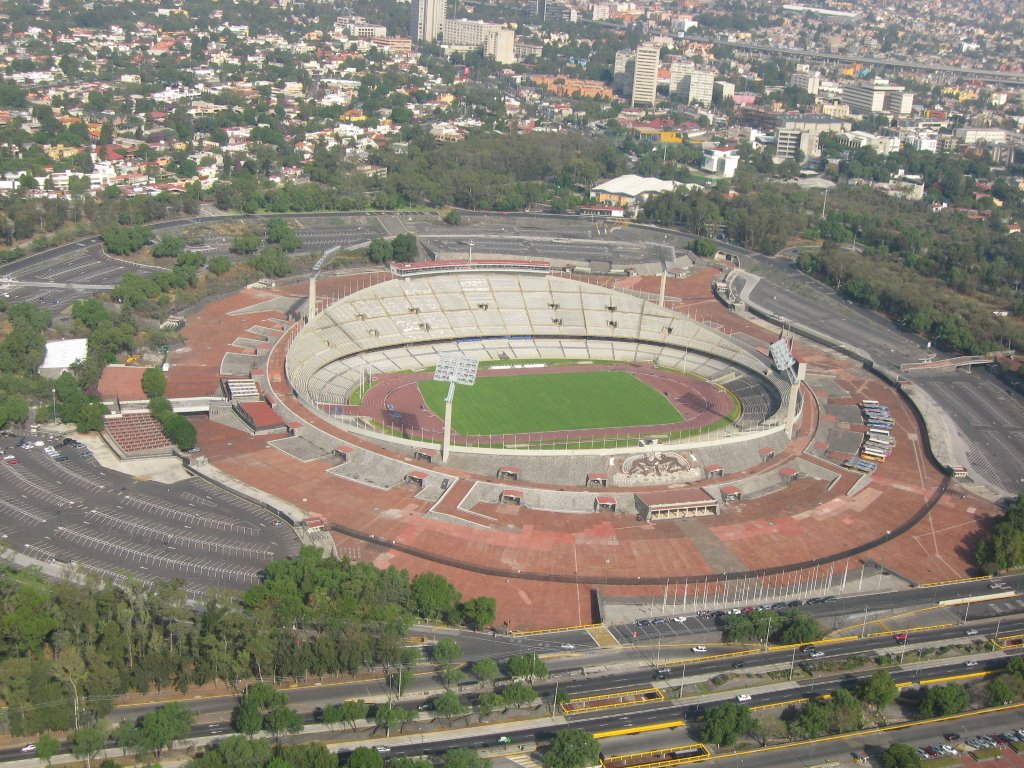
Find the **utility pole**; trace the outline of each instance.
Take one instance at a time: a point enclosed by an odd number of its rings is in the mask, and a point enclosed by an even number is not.
[[[865,638],[866,626],[866,618],[868,610],[868,606],[866,604],[864,608],[864,613],[862,623],[862,627],[861,638]]]

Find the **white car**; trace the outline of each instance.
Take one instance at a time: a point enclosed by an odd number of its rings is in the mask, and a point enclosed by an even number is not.
[[[964,666],[968,668],[978,666],[978,662],[974,660],[970,660],[965,662],[964,661]]]
[[[702,645],[694,646],[690,649],[694,653],[702,654],[703,653],[707,653],[708,651],[707,647]]]
[[[965,636],[975,636],[979,634],[979,630],[975,629],[969,629],[964,632]]]
[[[36,750],[36,746],[33,742],[21,747],[20,752],[25,753],[34,753]]]
[[[574,644],[570,643],[561,643],[559,647],[563,650],[573,650],[577,647]]]
[[[810,657],[813,658],[820,658],[825,656],[825,653],[822,651],[814,651],[810,653]]]
[[[688,617],[684,616],[677,616],[672,618],[673,622],[681,624],[686,622]]]
[[[752,700],[752,696],[748,694],[741,694],[736,697],[738,702],[748,702]]]
[[[387,754],[391,752],[391,748],[387,746],[376,746],[375,749],[378,753]]]

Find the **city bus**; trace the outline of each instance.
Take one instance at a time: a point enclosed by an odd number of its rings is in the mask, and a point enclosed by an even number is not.
[[[875,400],[863,400],[859,403],[862,408],[875,407],[881,406],[880,405],[879,401]]]
[[[868,428],[888,429],[891,430],[894,426],[894,420],[890,419],[873,418],[867,421]]]
[[[868,434],[874,436],[882,438],[891,438],[891,432],[888,430],[880,428],[868,428]]]
[[[888,455],[893,449],[893,445],[881,441],[877,441],[873,439],[866,440],[863,445],[883,452]]]
[[[863,449],[862,448],[860,455],[861,458],[867,460],[879,463],[884,463],[888,456],[879,452]]]
[[[856,457],[852,457],[845,462],[845,467],[867,474],[869,474],[877,469],[877,464],[871,461],[870,461]]]

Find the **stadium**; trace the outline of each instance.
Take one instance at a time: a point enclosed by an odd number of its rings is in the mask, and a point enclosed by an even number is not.
[[[314,314],[289,344],[286,368],[291,389],[304,403],[344,429],[410,457],[434,459],[442,437],[445,384],[431,381],[433,371],[443,355],[460,355],[480,363],[475,386],[458,388],[455,398],[450,464],[492,475],[502,456],[541,460],[545,470],[530,473],[533,479],[565,477],[551,464],[554,457],[592,457],[587,469],[592,475],[612,463],[602,457],[635,455],[643,445],[688,452],[691,463],[734,471],[759,462],[766,451],[785,443],[799,410],[798,389],[788,372],[774,367],[766,350],[659,305],[655,300],[552,273],[546,262],[429,262],[393,266],[391,279],[346,296]]]

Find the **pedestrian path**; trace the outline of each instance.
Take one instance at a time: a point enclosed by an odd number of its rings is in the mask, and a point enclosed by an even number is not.
[[[613,648],[619,646],[619,642],[607,627],[603,625],[588,628],[589,633],[598,646],[602,648]]]

